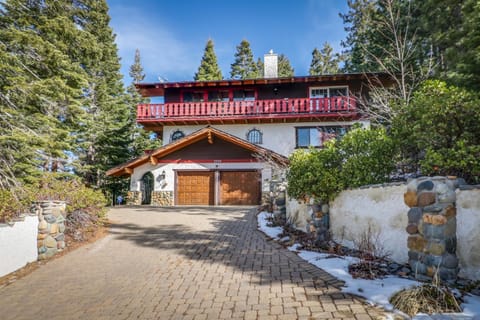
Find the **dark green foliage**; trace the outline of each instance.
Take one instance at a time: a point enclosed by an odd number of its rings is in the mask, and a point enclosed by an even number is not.
[[[75,147],[71,132],[76,130],[77,124],[84,115],[79,98],[82,94],[82,89],[86,83],[86,75],[72,55],[80,50],[76,40],[82,33],[69,18],[72,8],[67,1],[36,2],[17,0],[10,0],[2,4],[3,9],[0,18],[0,99],[0,143],[2,151],[0,163],[1,188],[32,182],[39,173],[38,168],[55,171],[67,162],[66,151],[73,151]]]
[[[298,199],[303,199],[311,197],[326,201],[332,200],[341,190],[350,187],[358,187],[364,185],[380,183],[387,181],[394,167],[396,150],[392,139],[388,137],[383,129],[359,129],[350,130],[341,140],[328,141],[323,149],[298,150],[290,156],[290,163],[287,176],[288,182],[288,192],[291,197]]]
[[[194,79],[196,81],[222,80],[223,78],[222,73],[218,65],[217,59],[216,55],[214,51],[214,44],[212,39],[208,39],[201,62],[197,73],[195,74]]]
[[[312,55],[312,59],[309,71],[309,75],[314,75],[335,74],[340,72],[340,67],[339,65],[342,60],[341,56],[337,53],[333,53],[333,49],[328,42],[325,42],[321,50],[314,48]]]
[[[259,78],[259,72],[258,67],[254,60],[252,50],[251,52],[250,43],[246,40],[242,40],[242,42],[236,47],[235,60],[231,65],[230,77],[233,79],[250,79]]]
[[[284,54],[280,54],[278,57],[278,76],[281,77],[293,77],[294,75],[294,70],[291,65],[289,60]]]
[[[60,174],[50,173],[48,174],[44,174],[38,182],[30,186],[29,187],[29,197],[35,201],[54,200],[66,201],[67,205],[67,214],[71,213],[77,210],[80,210],[96,217],[103,217],[106,212],[105,207],[107,203],[105,198],[102,192],[86,187],[79,178],[69,174]]]
[[[422,150],[426,151],[424,159],[420,162],[423,174],[457,175],[473,183],[479,183],[480,169],[480,164],[478,160],[480,156],[480,98],[477,93],[453,86],[449,86],[444,82],[436,80],[431,80],[425,82],[415,94],[410,105],[395,119],[393,130],[399,145],[410,150],[414,153],[418,153]]]

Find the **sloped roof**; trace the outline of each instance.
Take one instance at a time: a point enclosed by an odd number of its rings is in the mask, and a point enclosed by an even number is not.
[[[212,81],[191,81],[169,82],[137,83],[135,86],[142,96],[149,97],[164,96],[165,92],[165,89],[176,88],[184,88],[193,89],[218,87],[222,88],[235,87],[249,85],[263,85],[276,84],[299,83],[315,83],[327,81],[340,81],[363,80],[371,79],[386,80],[391,78],[387,73],[375,72],[369,73],[354,73],[334,74],[311,76],[280,77],[276,78],[240,79],[210,80]]]
[[[188,146],[203,139],[207,139],[212,142],[214,138],[219,138],[248,150],[255,154],[259,154],[259,158],[265,157],[281,165],[285,165],[289,162],[286,157],[268,149],[264,148],[232,135],[218,129],[214,128],[208,126],[193,133],[185,137],[155,150],[150,153],[131,160],[127,162],[110,169],[106,173],[107,176],[118,176],[131,175],[134,168],[149,162],[153,164],[156,164],[158,160],[165,156]]]

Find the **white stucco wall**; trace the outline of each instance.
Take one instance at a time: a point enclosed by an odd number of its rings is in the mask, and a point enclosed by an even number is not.
[[[167,163],[165,164],[159,163],[155,166],[148,163],[135,168],[134,172],[131,177],[130,191],[140,191],[141,185],[140,180],[146,172],[152,172],[154,179],[154,191],[174,191],[175,179],[175,170],[238,170],[261,170],[262,176],[262,191],[269,191],[269,186],[267,182],[271,179],[272,170],[265,163],[256,162],[252,163]],[[164,181],[160,178],[164,170],[165,172],[165,179]]]
[[[338,126],[345,125],[351,125],[359,121],[334,122],[309,122],[287,123],[259,124],[246,124],[224,125],[213,125],[211,126],[238,137],[242,139],[246,140],[246,136],[249,130],[255,128],[259,130],[263,133],[263,142],[260,146],[271,150],[286,156],[290,155],[295,149],[296,144],[295,129],[297,127],[325,126],[334,125]],[[171,134],[176,130],[180,130],[188,135],[205,127],[205,125],[190,125],[186,126],[165,126],[163,133],[163,145],[170,143]],[[364,126],[368,126],[369,122],[362,122]]]
[[[459,259],[460,272],[459,275],[463,277],[476,280],[480,280],[480,232],[478,232],[478,228],[480,225],[480,189],[474,190],[456,190],[457,199],[456,203],[457,211],[457,255]]]
[[[26,216],[24,221],[18,221],[12,226],[8,226],[0,227],[0,277],[10,273],[26,265],[26,264],[37,260],[37,245],[38,223],[38,216]]]
[[[404,194],[407,186],[402,185],[400,186],[391,186],[374,188],[347,190],[339,194],[331,204],[330,211],[330,219],[332,236],[337,241],[348,246],[352,246],[370,226],[376,239],[375,242],[378,246],[382,247],[383,253],[389,253],[391,259],[399,263],[406,263],[408,259],[407,239],[408,235],[405,229],[408,223],[408,212],[409,208],[404,204]]]

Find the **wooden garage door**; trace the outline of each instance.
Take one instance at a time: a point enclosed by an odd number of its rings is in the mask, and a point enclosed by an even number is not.
[[[220,173],[220,205],[255,205],[259,204],[260,198],[260,173],[256,171],[225,171]]]
[[[214,205],[214,172],[177,172],[177,205]]]

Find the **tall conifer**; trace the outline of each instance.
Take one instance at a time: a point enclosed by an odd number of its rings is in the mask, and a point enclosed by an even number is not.
[[[259,77],[259,73],[257,65],[254,60],[252,50],[251,52],[250,43],[245,39],[236,47],[235,60],[231,65],[231,70],[230,75],[232,79],[251,79]]]
[[[197,73],[195,74],[194,79],[196,81],[222,80],[223,78],[222,73],[218,65],[217,59],[216,55],[214,51],[214,44],[212,39],[208,39],[201,62]]]

